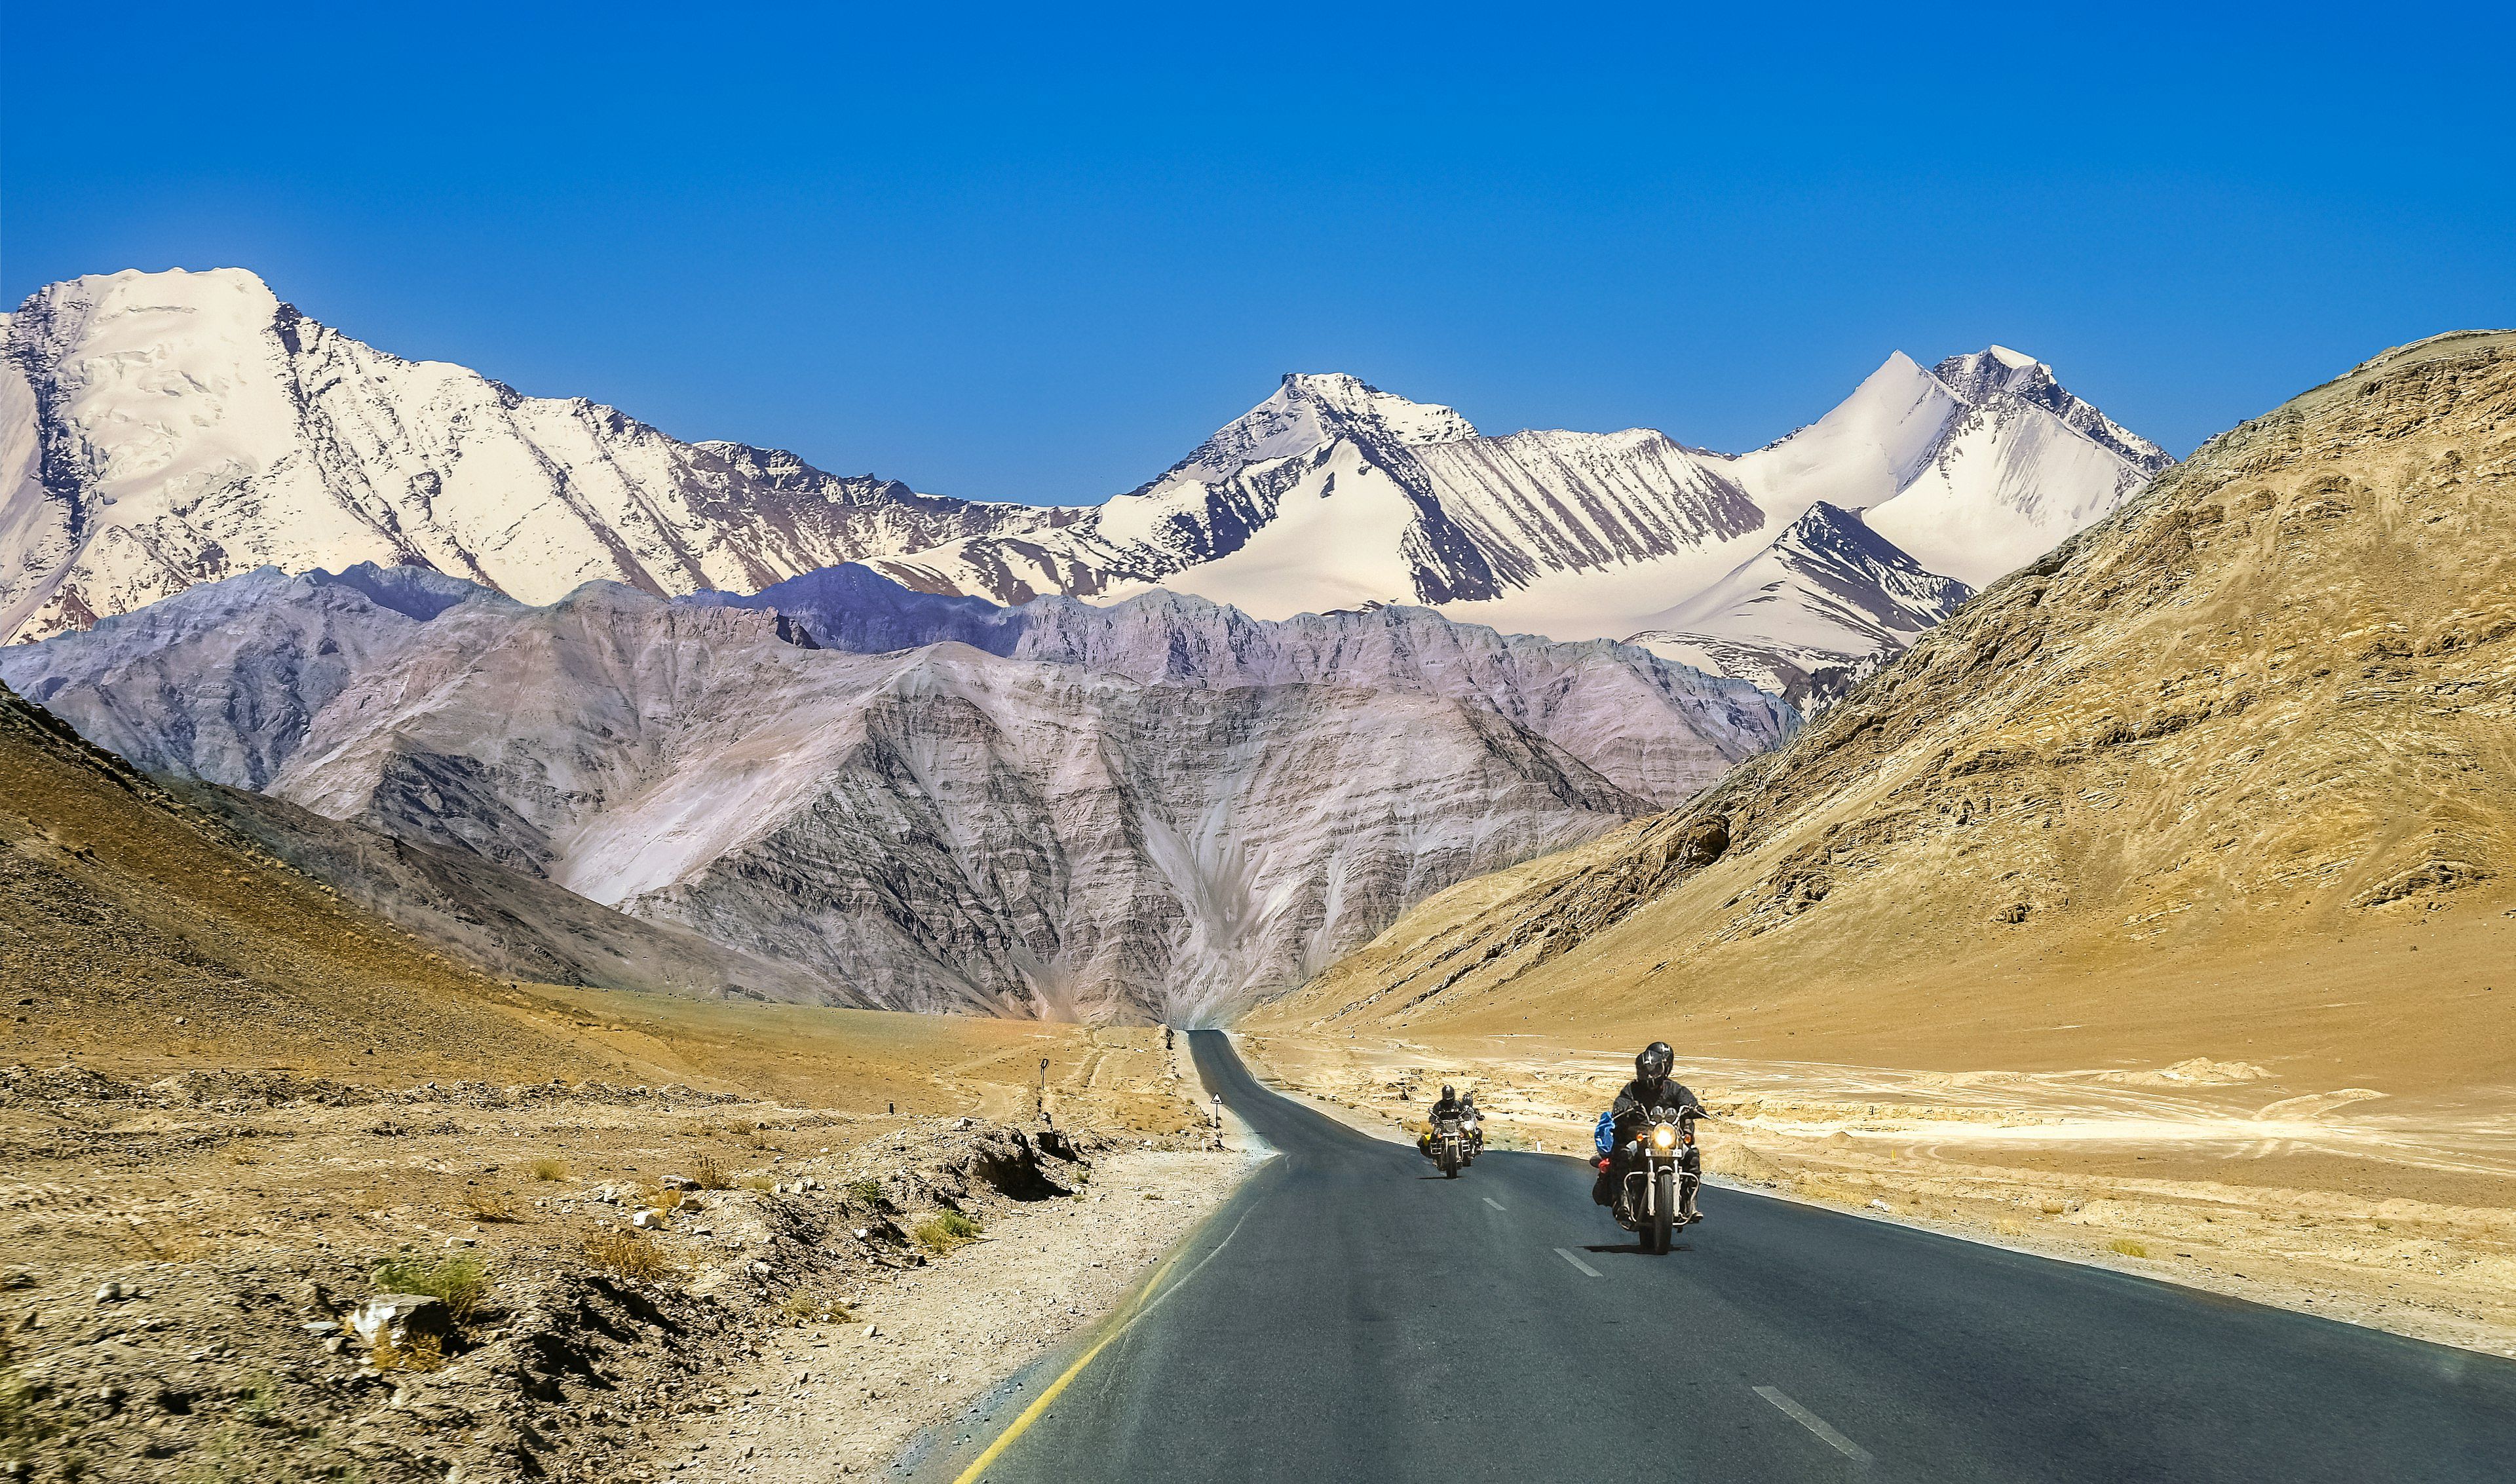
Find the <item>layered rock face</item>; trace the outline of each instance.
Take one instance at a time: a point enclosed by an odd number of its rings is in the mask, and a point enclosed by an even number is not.
[[[1708,675],[1630,646],[1602,641],[1563,644],[1447,620],[1430,609],[1391,607],[1266,621],[1197,597],[1159,590],[1107,606],[1050,597],[1010,609],[905,590],[861,567],[848,566],[807,575],[749,596],[707,594],[693,600],[774,612],[788,620],[792,634],[833,648],[871,654],[952,639],[1005,657],[1072,665],[1144,683],[1222,688],[1301,684],[1420,694],[1481,706],[1559,745],[1631,793],[1663,805],[1688,798],[1794,725],[1770,696],[1748,682]]]
[[[1516,1019],[1561,996],[1602,1014],[1733,1013],[1779,996],[1911,1005],[1917,1027],[2119,1019],[2165,1045],[2181,1037],[2394,1059],[2408,1078],[2489,1053],[2479,1014],[2492,977],[2455,946],[2489,941],[2516,869],[2516,331],[2447,335],[2392,352],[2210,443],[2115,517],[1989,590],[1797,737],[1690,804],[1418,912],[1273,1013],[1293,1017]],[[2341,1010],[2334,975],[2393,1008]],[[2353,967],[2369,941],[2388,945],[2382,966]]]
[[[1433,890],[1581,839],[1697,787],[1785,735],[1796,718],[1771,697],[1618,646],[1506,639],[1418,611],[1341,615],[1278,626],[1167,593],[1104,610],[1061,600],[1015,611],[911,593],[845,569],[752,599],[661,600],[607,583],[539,610],[440,578],[255,572],[48,643],[0,652],[0,670],[100,741],[149,768],[245,786],[414,842],[456,849],[897,1007],[1188,1020],[1220,1014],[1300,982]]]
[[[409,564],[471,579],[527,602],[549,603],[587,580],[615,580],[658,595],[730,585],[751,589],[835,563],[999,530],[1053,528],[1073,513],[1052,507],[993,505],[920,494],[892,480],[830,476],[786,453],[726,443],[682,444],[613,409],[582,400],[530,399],[460,365],[400,360],[305,318],[247,272],[219,271],[94,276],[45,287],[0,326],[0,641],[44,637],[267,564],[294,571]]]

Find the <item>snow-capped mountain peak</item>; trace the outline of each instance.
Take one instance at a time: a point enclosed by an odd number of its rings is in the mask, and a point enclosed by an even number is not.
[[[1931,374],[1970,406],[1983,406],[2000,398],[2009,398],[2048,410],[2069,427],[2151,474],[2172,461],[2160,447],[2126,431],[2090,403],[2060,386],[2049,364],[2025,354],[1995,344],[1981,352],[1950,358],[1933,368]]]
[[[2126,431],[2058,383],[2047,364],[2005,346],[1947,359],[1927,370],[1900,353],[1892,356],[1847,400],[1817,422],[1736,460],[1734,473],[1767,510],[1802,509],[1817,500],[1863,513],[1868,526],[1934,571],[1978,587],[2022,565],[2113,509],[2171,461],[2163,450]]]
[[[1478,431],[1451,407],[1416,403],[1383,391],[1346,373],[1286,373],[1275,394],[1225,427],[1138,493],[1147,493],[1176,485],[1216,483],[1258,463],[1308,453],[1340,439],[1350,439],[1368,447],[1420,445],[1475,437]]]

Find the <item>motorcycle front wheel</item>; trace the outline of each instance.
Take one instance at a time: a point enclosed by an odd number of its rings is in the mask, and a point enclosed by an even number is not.
[[[1674,1169],[1663,1167],[1653,1172],[1652,1209],[1646,1233],[1645,1246],[1654,1254],[1665,1254],[1670,1251],[1676,1205],[1676,1178]]]

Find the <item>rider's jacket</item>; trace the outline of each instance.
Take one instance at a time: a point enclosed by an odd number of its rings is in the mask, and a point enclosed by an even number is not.
[[[1462,1117],[1462,1105],[1457,1099],[1440,1099],[1433,1105],[1428,1114],[1428,1119],[1436,1122],[1445,1118],[1456,1119]]]
[[[1650,1110],[1655,1107],[1676,1108],[1700,1105],[1694,1092],[1673,1079],[1665,1081],[1656,1092],[1645,1087],[1639,1078],[1628,1081],[1618,1094],[1612,1108],[1616,1143],[1620,1149],[1645,1131],[1651,1123]]]

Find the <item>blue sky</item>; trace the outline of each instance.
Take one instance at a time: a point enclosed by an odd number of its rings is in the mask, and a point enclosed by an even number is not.
[[[969,7],[924,16],[844,7],[467,7],[45,6],[17,4],[0,22],[0,290],[12,303],[50,279],[129,267],[245,265],[314,317],[393,353],[466,362],[532,394],[592,396],[685,438],[735,438],[954,494],[1070,501],[1102,497],[1153,475],[1292,370],[1348,370],[1400,394],[1454,404],[1484,428],[1660,426],[1685,442],[1740,449],[1820,414],[1894,349],[1926,360],[1997,341],[2043,356],[2072,387],[2177,452],[2391,344],[2457,326],[2516,324],[2516,145],[2504,72],[2516,36],[2502,6],[1563,7]]]

